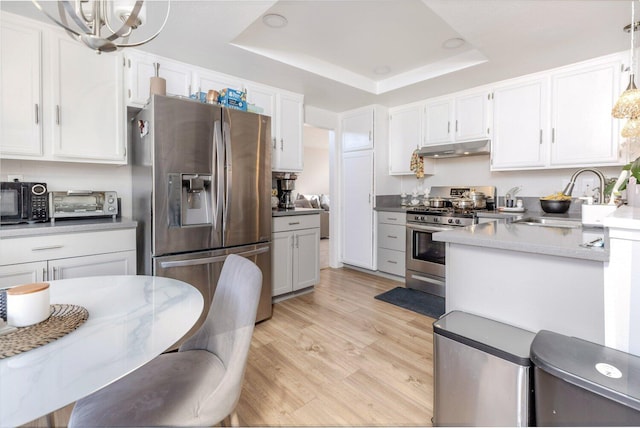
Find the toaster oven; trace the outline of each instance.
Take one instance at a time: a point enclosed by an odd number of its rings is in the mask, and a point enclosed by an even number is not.
[[[52,222],[60,218],[75,218],[111,216],[115,219],[118,214],[118,200],[116,191],[68,190],[70,191],[57,191],[49,192],[49,214]]]

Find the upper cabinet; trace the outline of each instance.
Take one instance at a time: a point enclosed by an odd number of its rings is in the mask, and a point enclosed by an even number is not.
[[[3,94],[0,121],[2,136],[0,143],[0,153],[4,159],[22,159],[126,164],[125,114],[122,93],[123,58],[119,53],[98,55],[57,29],[3,12],[1,20],[1,39],[0,80]]]
[[[369,149],[374,149],[374,131],[375,109],[369,107],[348,112],[342,116],[342,152],[348,152]]]
[[[620,78],[622,61],[620,57],[603,62],[571,68],[563,72],[555,73],[551,76],[552,101],[551,134],[551,164],[555,166],[599,165],[613,165],[619,162],[618,144],[619,138],[618,121],[612,118],[611,111],[614,104],[621,91]]]
[[[514,82],[495,88],[493,99],[493,115],[494,121],[492,143],[491,166],[493,170],[536,168],[545,166],[548,152],[545,143],[545,131],[548,125],[548,79],[533,79]]]
[[[510,81],[495,87],[494,96],[494,133],[492,141],[491,170],[507,170],[619,165],[627,161],[619,152],[619,123],[611,117],[611,109],[622,89],[620,79],[623,58],[619,55],[612,55],[579,64]]]
[[[463,93],[457,96],[427,100],[425,107],[424,136],[424,146],[445,144],[456,141],[469,141],[489,138],[489,131],[490,93],[487,89],[468,93]]]
[[[411,169],[411,160],[414,150],[424,145],[424,125],[423,125],[426,107],[423,103],[417,103],[395,108],[389,109],[389,175],[409,175],[414,173]],[[424,159],[424,170],[425,174],[434,174],[434,162],[432,159]]]
[[[148,101],[150,93],[150,78],[155,76],[155,64],[158,64],[158,75],[166,80],[166,91],[168,95],[189,96],[192,91],[193,70],[185,64],[160,57],[140,51],[131,50],[127,50],[125,54],[126,66],[126,92],[127,104],[141,107],[145,105]]]
[[[272,87],[252,83],[248,83],[246,87],[247,95],[247,102],[254,104],[261,109],[263,114],[271,117],[272,165],[272,170],[282,172],[300,172],[303,168],[303,129],[304,119],[303,115],[304,99],[302,95],[276,89]]]

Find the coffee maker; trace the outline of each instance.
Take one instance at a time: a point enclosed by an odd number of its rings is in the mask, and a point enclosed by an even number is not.
[[[295,181],[297,177],[295,174],[280,174],[276,177],[277,185],[277,189],[279,202],[278,207],[281,209],[294,209],[295,207],[292,192],[295,188]]]

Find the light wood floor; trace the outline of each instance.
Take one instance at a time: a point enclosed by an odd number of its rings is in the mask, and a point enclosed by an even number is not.
[[[432,319],[374,299],[375,295],[400,285],[396,282],[350,269],[321,269],[321,281],[313,292],[275,304],[272,318],[256,326],[246,371],[243,391],[237,410],[241,426],[431,426],[433,400]],[[56,425],[64,426],[68,420],[72,406],[56,412]],[[45,426],[41,420],[31,426]]]

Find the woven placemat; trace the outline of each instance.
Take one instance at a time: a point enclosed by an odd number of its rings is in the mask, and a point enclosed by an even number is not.
[[[83,307],[75,305],[63,304],[55,304],[50,305],[51,313],[50,317],[44,321],[30,326],[19,328],[15,331],[0,337],[0,359],[10,357],[30,350],[46,344],[66,335],[80,326],[87,320],[89,315],[87,310]]]

